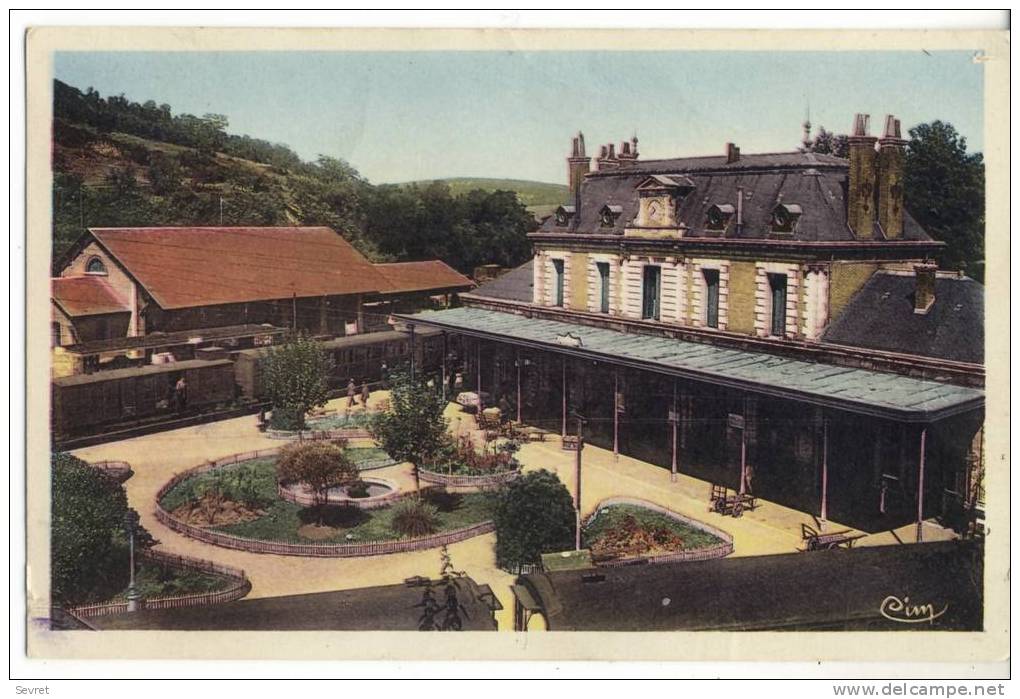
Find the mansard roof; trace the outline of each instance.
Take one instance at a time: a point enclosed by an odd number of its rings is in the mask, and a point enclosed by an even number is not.
[[[980,364],[984,362],[984,286],[969,277],[937,276],[935,283],[935,302],[926,314],[914,313],[915,276],[878,271],[852,298],[848,304],[829,326],[823,336],[823,342],[933,357],[946,360]]]
[[[724,156],[716,156],[640,161],[619,161],[619,167],[588,173],[581,183],[580,209],[565,226],[557,226],[554,218],[546,220],[540,229],[540,233],[567,233],[622,234],[639,213],[639,187],[663,187],[662,179],[692,185],[680,199],[676,218],[688,228],[685,237],[753,239],[769,238],[772,213],[778,203],[795,204],[803,209],[793,233],[793,240],[819,242],[848,242],[856,240],[847,223],[845,198],[849,166],[848,160],[825,154],[791,152],[743,155],[732,163]],[[737,207],[738,190],[743,192],[741,231],[737,232],[734,217],[724,231],[708,229],[707,211],[713,205]],[[903,241],[929,241],[933,240],[909,214],[905,213]],[[622,207],[613,227],[604,226],[599,213],[605,205]],[[876,224],[876,241],[883,238]]]

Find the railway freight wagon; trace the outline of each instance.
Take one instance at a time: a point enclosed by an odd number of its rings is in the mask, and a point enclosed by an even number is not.
[[[236,395],[233,364],[230,360],[190,360],[57,378],[52,381],[52,421],[54,435],[60,439],[99,431],[102,427],[137,421],[162,415],[172,415],[175,408],[171,397],[178,380],[183,377],[187,386],[185,411],[189,414],[232,402]]]
[[[321,342],[330,360],[329,389],[341,392],[351,378],[359,385],[363,382],[376,383],[381,380],[383,364],[392,369],[409,362],[410,344],[408,333],[394,331],[387,331],[354,335]],[[243,397],[249,399],[262,399],[264,395],[259,379],[259,365],[269,348],[243,350],[236,353],[234,365],[235,379]],[[441,370],[444,349],[442,332],[431,328],[418,331],[415,335],[415,366],[426,373]]]

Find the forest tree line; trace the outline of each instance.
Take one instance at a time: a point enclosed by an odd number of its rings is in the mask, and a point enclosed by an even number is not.
[[[322,225],[333,228],[374,261],[398,261],[440,258],[466,274],[478,265],[490,263],[513,266],[524,262],[531,253],[526,234],[538,225],[514,192],[477,190],[455,194],[442,182],[414,185],[372,185],[344,160],[323,155],[307,163],[286,145],[227,133],[228,119],[220,114],[174,114],[169,104],[133,102],[123,96],[103,97],[92,88],[83,91],[55,80],[53,151],[53,255],[55,260],[87,227],[148,226]]]

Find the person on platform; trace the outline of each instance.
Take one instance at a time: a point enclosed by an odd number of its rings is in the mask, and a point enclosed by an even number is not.
[[[350,410],[355,404],[356,400],[357,388],[353,378],[350,378],[347,387],[347,409]]]

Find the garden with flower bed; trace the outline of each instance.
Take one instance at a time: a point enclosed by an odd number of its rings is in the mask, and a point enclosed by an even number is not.
[[[596,564],[605,564],[637,558],[669,560],[698,559],[728,555],[732,550],[732,542],[725,533],[650,504],[646,506],[637,503],[622,502],[602,505],[585,523],[582,533],[583,546],[591,551],[592,559]]]
[[[361,509],[353,504],[339,505],[330,503],[328,492],[342,489],[345,497],[352,501],[373,496],[370,486],[360,479],[350,459],[341,456],[358,448],[343,448],[327,443],[290,444],[277,455],[257,458],[196,473],[179,481],[162,494],[158,504],[172,519],[188,527],[245,539],[293,544],[317,543],[354,544],[365,542],[384,542],[446,533],[491,520],[491,496],[481,493],[456,494],[426,487],[420,494],[411,493],[374,510]],[[296,478],[280,465],[289,456],[297,455],[297,460],[312,463],[318,458],[328,472],[329,462],[345,459],[339,476],[316,479],[313,473],[309,487],[321,495],[317,504],[302,505],[280,497],[280,485],[292,485]]]
[[[521,467],[515,456],[520,447],[520,442],[503,438],[487,442],[479,449],[468,436],[456,438],[450,437],[429,463],[422,466],[420,471],[421,479],[426,482],[449,487],[468,488],[486,488],[497,487],[511,481],[519,475]]]

